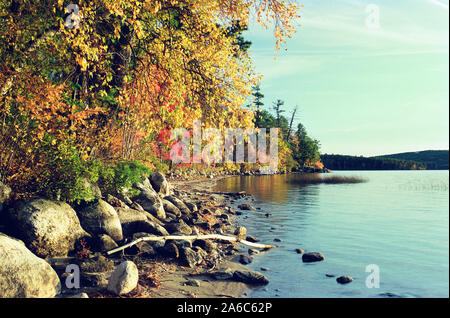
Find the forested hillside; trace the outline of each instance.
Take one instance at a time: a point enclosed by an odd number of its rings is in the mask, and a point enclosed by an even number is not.
[[[380,156],[376,158],[384,158],[404,160],[410,160],[418,162],[425,163],[428,170],[449,170],[449,150],[428,150],[430,151],[411,152]]]

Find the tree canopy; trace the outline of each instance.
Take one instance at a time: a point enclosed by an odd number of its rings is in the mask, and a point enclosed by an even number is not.
[[[293,1],[269,0],[69,0],[0,0],[0,141],[3,146],[0,152],[0,174],[2,179],[11,183],[20,191],[25,191],[21,185],[33,188],[32,181],[55,178],[73,178],[69,176],[56,176],[54,167],[80,160],[80,175],[86,174],[88,163],[96,161],[107,164],[123,160],[140,160],[150,166],[167,158],[170,145],[170,130],[179,127],[191,127],[194,120],[201,120],[204,127],[253,127],[253,111],[243,106],[261,77],[254,72],[248,50],[251,44],[243,38],[242,32],[246,30],[251,17],[264,26],[274,26],[274,44],[277,48],[292,35],[300,7]]]

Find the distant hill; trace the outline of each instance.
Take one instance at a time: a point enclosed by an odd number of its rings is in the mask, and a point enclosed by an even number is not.
[[[444,150],[440,151],[432,150],[430,151],[412,152],[372,157],[337,155],[325,154],[321,156],[322,161],[327,168],[333,170],[449,170],[449,150]]]
[[[409,160],[405,160],[389,158],[371,158],[363,157],[340,155],[332,155],[326,154],[321,156],[321,159],[326,168],[333,170],[425,170],[427,166],[423,163],[417,162]]]
[[[424,163],[428,170],[449,170],[449,150],[428,150],[430,151],[411,152],[379,156],[373,158],[381,158],[403,160],[409,160],[417,162]]]

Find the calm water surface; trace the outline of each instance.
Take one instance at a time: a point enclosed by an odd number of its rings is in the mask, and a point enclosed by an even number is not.
[[[293,182],[300,175],[294,175],[228,178],[218,183],[216,190],[227,192],[246,191],[254,196],[253,205],[261,210],[245,212],[238,221],[248,229],[248,233],[259,238],[263,243],[271,243],[276,238],[282,239],[281,247],[264,254],[255,256],[249,268],[260,271],[261,266],[271,269],[266,274],[270,280],[270,284],[252,291],[249,297],[384,297],[388,296],[409,297],[449,297],[449,171],[385,171],[359,172],[335,172],[336,175],[359,176],[369,180],[365,183],[333,185],[329,184],[309,185],[300,185]],[[380,270],[380,289],[366,287],[366,267],[371,264],[377,264]],[[296,248],[324,253],[325,261],[306,265],[295,251]],[[339,285],[334,278],[328,278],[325,274],[352,276],[355,280],[347,285]],[[272,217],[266,218],[265,213],[271,213]]]

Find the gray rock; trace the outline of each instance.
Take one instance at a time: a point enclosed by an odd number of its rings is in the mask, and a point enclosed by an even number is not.
[[[123,231],[124,236],[128,237],[136,233],[145,232],[154,234],[159,235],[168,235],[168,233],[162,225],[161,221],[160,221],[147,212],[142,212],[135,210],[118,208],[117,211]]]
[[[182,214],[180,210],[171,202],[167,200],[164,199],[162,200],[164,209],[166,213],[166,214],[170,213],[178,217],[180,217]]]
[[[186,206],[190,209],[191,212],[197,212],[198,210],[198,208],[196,204],[192,202],[186,201],[184,202]]]
[[[139,278],[139,274],[138,270],[136,266],[133,262],[129,261],[125,261],[116,267],[111,276],[108,283],[107,290],[114,293],[117,295],[122,295],[127,294],[134,290],[137,286]]]
[[[156,253],[156,251],[163,247],[167,242],[161,241],[147,241],[145,242],[141,242],[135,245],[139,250],[139,252],[140,252],[144,254],[148,253],[149,255],[146,256],[154,256]],[[155,235],[143,232],[139,232],[141,233],[137,233],[133,234],[132,240],[134,241],[140,238],[145,237],[158,237]],[[145,256],[147,255],[142,255]]]
[[[238,208],[242,210],[257,210],[254,207],[247,203],[245,203],[238,206]]]
[[[32,252],[41,257],[66,256],[69,251],[73,250],[76,242],[81,238],[90,236],[81,226],[75,211],[66,203],[41,199],[26,201],[17,201],[8,208],[6,214],[8,228],[14,235],[22,240]]]
[[[188,247],[185,247],[180,249],[180,256],[179,260],[181,265],[184,266],[192,268],[201,263],[202,262],[202,258],[192,249]]]
[[[217,244],[210,240],[197,240],[193,242],[193,246],[198,246],[200,247],[208,253],[211,253],[217,249]]]
[[[94,244],[93,244],[96,251],[102,252],[106,252],[114,249],[118,247],[118,244],[109,236],[105,234],[101,234],[94,239]]]
[[[342,276],[340,277],[339,277],[335,280],[340,284],[347,284],[353,281],[353,278],[349,276]]]
[[[316,252],[312,252],[310,253],[306,253],[302,255],[302,258],[303,262],[308,263],[312,262],[316,262],[323,261],[324,260],[324,256],[320,253]]]
[[[189,280],[185,282],[184,283],[185,286],[200,287],[201,285],[200,281],[196,280]]]
[[[154,190],[149,188],[142,188],[140,194],[133,200],[137,203],[146,211],[150,213],[159,219],[164,220],[166,216],[162,200]]]
[[[242,264],[247,265],[253,262],[253,258],[250,256],[242,254],[242,255],[239,256],[239,262]]]
[[[143,189],[151,189],[151,190],[156,192],[153,187],[150,181],[147,177],[144,177],[141,182],[140,182],[135,185],[136,187],[137,188],[142,190]]]
[[[110,205],[110,204],[100,199],[88,204],[86,207],[79,209],[78,214],[82,227],[91,234],[95,235],[106,234],[108,235],[117,242],[122,240],[123,238],[122,228],[119,217],[115,209]]]
[[[264,275],[260,273],[255,271],[243,270],[236,270],[234,273],[234,278],[237,280],[247,284],[264,285],[269,283],[269,281]]]
[[[91,273],[85,272],[81,272],[80,277],[80,282],[82,286],[87,287],[107,287],[108,283],[113,271],[106,271],[108,272]]]
[[[57,274],[46,261],[37,257],[23,245],[20,241],[10,238],[5,235],[0,235],[0,298],[48,298],[55,297],[60,291],[60,280]]]
[[[167,196],[163,198],[176,206],[181,212],[183,214],[187,214],[187,215],[191,214],[191,210],[187,207],[185,203],[179,199],[173,196]]]
[[[158,172],[154,172],[150,177],[150,181],[152,185],[156,192],[157,192],[163,197],[168,196],[170,193],[170,187],[165,177],[162,173]]]
[[[213,273],[212,274],[213,277],[217,280],[228,280],[233,278],[234,276],[234,271],[228,268],[226,269],[220,270]]]
[[[256,243],[261,241],[257,238],[253,236],[247,235],[246,240],[249,242],[251,242]]]
[[[109,194],[108,194],[106,198],[106,202],[115,208],[123,208],[125,209],[129,207],[123,202],[119,199]]]
[[[169,233],[176,233],[176,232],[187,235],[191,235],[193,231],[192,230],[184,221],[180,219],[180,220],[170,223],[166,225],[166,229],[167,229]]]

